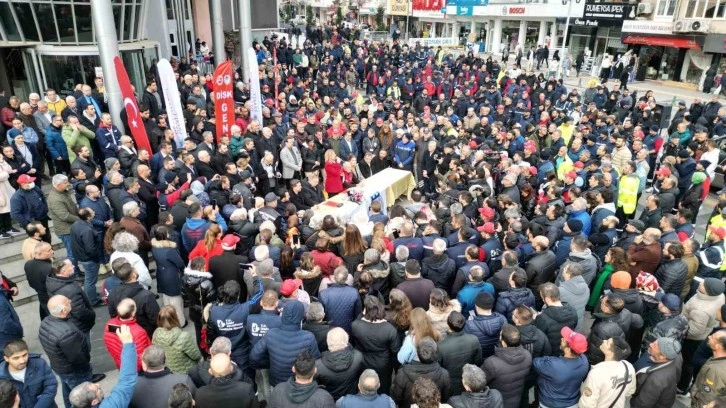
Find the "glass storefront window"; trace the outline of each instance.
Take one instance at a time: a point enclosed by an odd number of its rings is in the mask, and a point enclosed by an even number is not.
[[[16,14],[16,15],[20,24],[26,41],[40,41],[40,39],[36,25],[33,16],[31,9],[30,4],[24,3],[15,3],[13,4]]]
[[[77,31],[78,35],[78,43],[94,43],[93,28],[91,9],[90,5],[80,5],[76,4],[74,7]]]
[[[18,27],[15,23],[9,4],[0,2],[0,20],[4,29],[8,41],[21,41],[21,37],[20,32]]]
[[[64,97],[73,93],[75,85],[83,81],[82,69],[79,69],[79,63],[80,61],[78,56],[54,56],[42,55],[41,61],[45,75],[46,85],[56,90],[58,94]]]
[[[55,4],[55,16],[61,43],[76,43],[75,27],[74,25],[72,9],[70,4]]]
[[[58,42],[58,35],[56,29],[55,18],[53,12],[53,7],[49,4],[33,4],[41,36],[43,42]]]
[[[80,57],[81,59],[81,64],[83,79],[83,83],[92,85],[96,76],[95,73],[95,67],[101,67],[100,59],[98,55],[85,55]]]
[[[115,22],[117,33],[117,37],[120,41],[122,38],[121,34],[122,16],[123,10],[122,6],[118,6],[114,5],[113,8],[114,24]]]
[[[125,8],[124,20],[123,35],[124,40],[133,40],[131,33],[133,33],[133,28],[135,24],[135,20],[133,10],[133,6],[127,5]]]

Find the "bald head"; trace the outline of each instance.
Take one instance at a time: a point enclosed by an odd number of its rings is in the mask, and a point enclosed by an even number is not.
[[[134,317],[136,310],[136,306],[135,301],[129,298],[125,298],[118,304],[116,309],[118,314],[119,318],[123,320],[126,319],[130,319]]]
[[[535,247],[539,250],[541,251],[546,250],[549,246],[549,240],[547,237],[543,236],[537,236],[535,237],[534,237],[532,242]]]
[[[653,243],[660,240],[661,236],[661,231],[655,228],[649,228],[644,231],[643,235],[643,239],[644,243],[649,244]]]
[[[232,369],[230,357],[226,354],[219,353],[212,356],[210,363],[209,374],[215,377],[223,377],[228,375],[231,373]]]
[[[47,305],[51,316],[63,318],[67,316],[71,310],[71,304],[70,300],[66,297],[62,295],[55,295],[50,298]]]

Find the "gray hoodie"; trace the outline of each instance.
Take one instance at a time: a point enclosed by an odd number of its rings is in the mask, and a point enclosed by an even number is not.
[[[577,276],[565,281],[559,282],[560,300],[574,308],[577,312],[578,320],[575,330],[579,332],[582,330],[584,321],[585,308],[590,295],[590,291],[588,285],[582,276]]]

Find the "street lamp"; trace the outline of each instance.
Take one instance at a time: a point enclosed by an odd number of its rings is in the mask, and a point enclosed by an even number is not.
[[[566,24],[565,29],[563,33],[561,49],[561,60],[559,63],[559,69],[561,69],[563,74],[563,81],[565,80],[564,75],[565,71],[563,67],[563,62],[566,57],[565,52],[565,46],[569,28],[571,11],[572,7],[573,0],[562,0],[562,5],[568,4],[568,10],[566,20]],[[580,3],[580,0],[574,0],[575,2]],[[556,26],[555,28],[555,34],[556,32]],[[555,25],[557,24],[555,21]]]

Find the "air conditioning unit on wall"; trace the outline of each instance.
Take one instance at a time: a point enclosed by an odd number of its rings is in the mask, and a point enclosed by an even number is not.
[[[654,9],[654,7],[652,3],[641,3],[637,5],[636,15],[648,15],[652,13]]]
[[[705,21],[695,20],[677,20],[674,25],[674,32],[685,33],[690,33],[694,32],[707,33],[709,29],[709,22]]]

